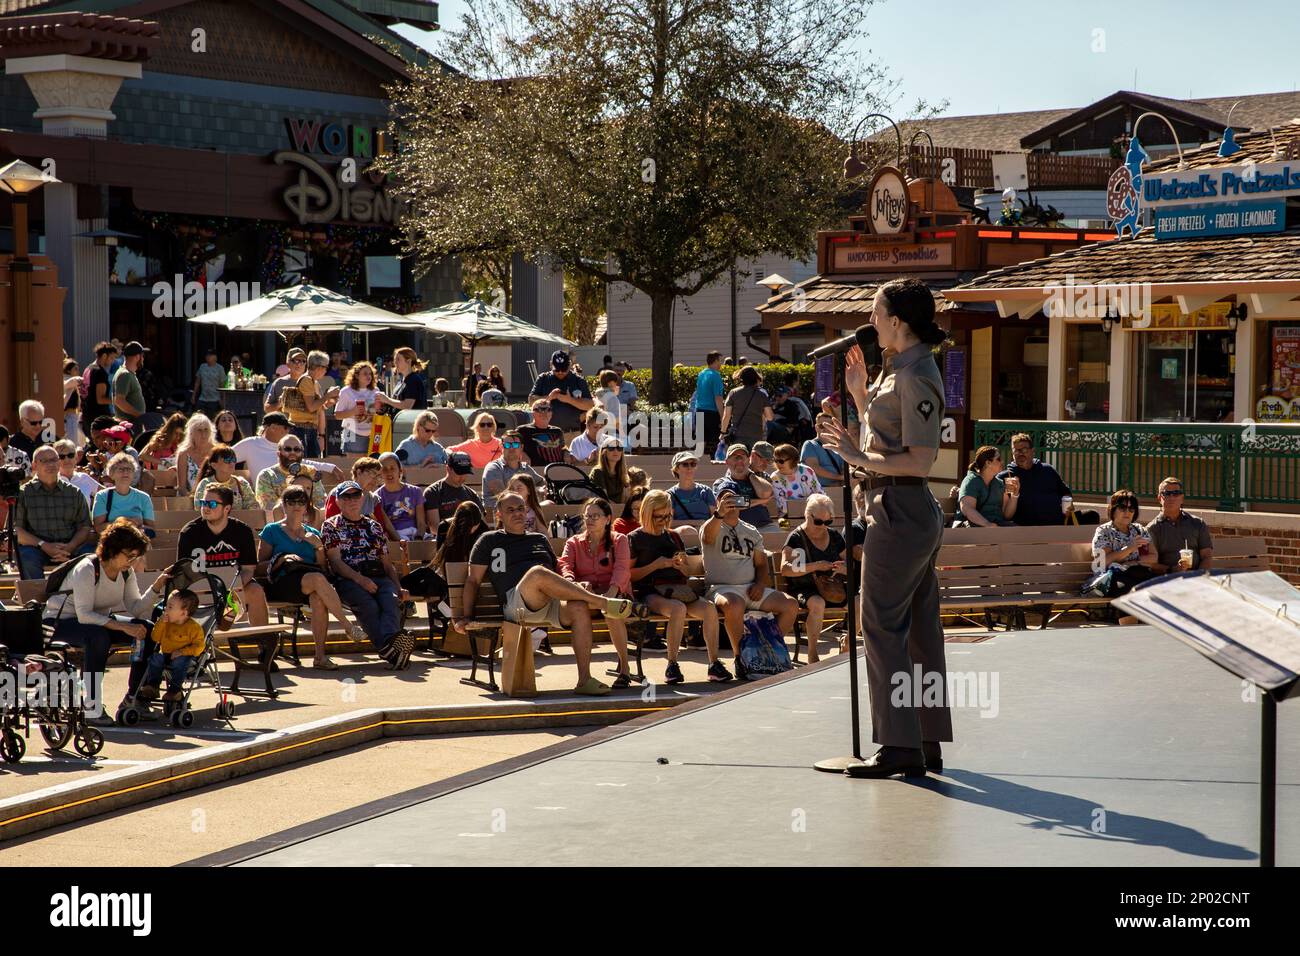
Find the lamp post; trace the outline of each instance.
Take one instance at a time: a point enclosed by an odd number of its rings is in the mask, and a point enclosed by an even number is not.
[[[34,373],[33,356],[35,337],[32,327],[31,294],[33,265],[28,255],[28,220],[27,197],[46,183],[59,181],[22,160],[14,160],[0,169],[0,188],[12,195],[14,243],[14,256],[10,264],[12,278],[14,327],[12,337],[15,366],[15,403],[37,394],[39,384]]]

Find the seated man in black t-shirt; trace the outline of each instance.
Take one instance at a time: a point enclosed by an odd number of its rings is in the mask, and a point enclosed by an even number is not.
[[[523,451],[531,464],[538,468],[543,468],[547,464],[566,461],[567,450],[563,430],[550,424],[553,411],[551,401],[547,398],[536,398],[531,405],[533,420],[531,424],[518,426],[516,430],[521,438]]]
[[[463,634],[474,616],[479,587],[485,575],[490,579],[502,602],[507,621],[521,625],[544,625],[570,629],[579,678],[575,693],[601,696],[611,689],[590,674],[592,636],[591,609],[601,610],[607,617],[623,619],[631,615],[632,601],[620,598],[605,599],[556,573],[557,561],[545,534],[524,532],[527,504],[518,494],[506,493],[498,498],[498,514],[503,528],[483,534],[471,549],[461,615],[452,621],[452,626]]]
[[[463,452],[452,452],[448,454],[446,476],[425,488],[423,499],[426,527],[437,529],[440,537],[443,522],[449,520],[462,502],[469,501],[482,507],[482,502],[478,494],[466,485],[467,477],[473,473],[473,466],[469,455]]]
[[[228,517],[235,501],[232,489],[221,485],[209,485],[200,503],[200,517],[186,524],[180,535],[177,548],[178,558],[191,560],[198,572],[209,571],[220,577],[237,592],[247,610],[249,621],[254,627],[268,624],[268,608],[263,588],[253,579],[257,563],[257,546],[253,530],[240,520]]]

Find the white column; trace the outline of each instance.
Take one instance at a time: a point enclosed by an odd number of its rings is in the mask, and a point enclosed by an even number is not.
[[[1252,378],[1255,366],[1255,323],[1252,319],[1239,323],[1235,335],[1234,420],[1238,422],[1255,417],[1255,396],[1252,389]]]
[[[94,245],[93,239],[76,237],[80,233],[106,227],[106,219],[85,220],[77,217],[77,186],[66,183],[49,183],[40,192],[45,204],[46,252],[58,267],[60,280],[67,291],[63,304],[63,347],[82,364],[93,359],[93,345],[109,337],[108,248]]]
[[[1049,421],[1060,421],[1064,419],[1063,399],[1065,375],[1066,330],[1063,316],[1051,315],[1049,319],[1048,344],[1048,364],[1046,418]]]
[[[1109,382],[1109,420],[1113,422],[1133,420],[1133,415],[1129,405],[1133,378],[1132,357],[1133,353],[1131,333],[1124,331],[1116,322],[1110,336]]]

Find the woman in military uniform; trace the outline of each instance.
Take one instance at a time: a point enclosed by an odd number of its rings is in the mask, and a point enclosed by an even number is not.
[[[931,349],[946,337],[935,321],[934,295],[917,279],[900,279],[878,289],[870,321],[886,354],[886,367],[868,389],[865,359],[857,347],[846,358],[846,386],[863,414],[861,451],[840,423],[831,419],[821,426],[823,445],[837,447],[848,464],[866,471],[867,512],[861,583],[862,618],[874,740],[881,749],[864,762],[848,766],[847,774],[861,777],[918,776],[943,769],[940,742],[952,740],[951,718],[946,697],[946,668],[935,563],[942,536],[943,512],[928,488],[928,476],[938,453],[944,402],[943,383]]]

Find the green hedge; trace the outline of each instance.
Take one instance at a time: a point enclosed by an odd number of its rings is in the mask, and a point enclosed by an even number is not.
[[[805,396],[813,394],[815,379],[815,367],[810,364],[769,363],[751,365],[758,371],[763,385],[771,395],[777,386],[783,384],[785,376],[792,371],[798,373],[802,392]],[[697,366],[679,366],[672,369],[672,388],[670,402],[682,411],[688,406],[695,389],[697,378],[703,367]],[[652,371],[647,367],[627,372],[625,377],[634,384],[643,401],[648,401],[651,394]],[[735,366],[723,366],[721,372],[729,390],[735,383],[731,379],[739,369]],[[599,386],[598,376],[588,376],[588,381],[593,393]]]

